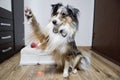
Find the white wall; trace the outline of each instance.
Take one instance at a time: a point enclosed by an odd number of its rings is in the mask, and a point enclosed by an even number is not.
[[[45,27],[47,25],[50,18],[51,10],[51,4],[61,2],[66,5],[67,4],[72,5],[74,7],[78,8],[80,10],[79,25],[79,29],[76,35],[76,38],[75,39],[78,46],[91,46],[92,40],[92,34],[93,24],[93,20],[94,4],[94,0],[24,0],[25,2],[24,7],[30,7],[33,11],[39,22],[40,22],[41,26]],[[25,44],[28,44],[28,38],[29,34],[31,31],[30,27],[27,25],[26,20],[25,18]]]
[[[0,7],[2,7],[10,11],[12,11],[11,6],[11,0],[0,0]]]

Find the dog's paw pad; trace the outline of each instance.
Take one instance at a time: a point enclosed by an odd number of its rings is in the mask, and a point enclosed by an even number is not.
[[[68,73],[63,73],[63,77],[67,78],[69,76]]]
[[[77,69],[75,69],[71,71],[75,74],[76,72],[77,74]]]
[[[28,20],[33,17],[33,16],[32,12],[30,8],[26,8],[25,11],[25,15]]]

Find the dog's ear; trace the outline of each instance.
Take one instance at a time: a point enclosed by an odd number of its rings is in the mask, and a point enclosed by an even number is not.
[[[76,8],[71,7],[73,6],[68,5],[66,6],[68,13],[68,14],[72,19],[72,21],[76,22],[76,28],[78,28],[79,21],[78,20],[79,10]]]
[[[75,15],[76,13],[78,15],[80,11],[78,10],[80,9],[74,8],[73,10]]]
[[[53,17],[56,13],[58,9],[58,8],[62,6],[62,3],[56,3],[58,4],[53,4],[51,5],[52,9],[52,15]]]
[[[73,6],[67,5],[67,9],[69,13],[70,14],[76,16],[79,14],[79,9],[75,8],[71,7]]]
[[[58,4],[53,4],[51,5],[52,7],[53,8],[62,6],[62,3],[56,3]]]

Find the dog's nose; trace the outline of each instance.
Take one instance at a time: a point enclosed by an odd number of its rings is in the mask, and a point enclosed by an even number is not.
[[[54,23],[52,24],[56,25],[57,21],[55,20],[51,22]]]

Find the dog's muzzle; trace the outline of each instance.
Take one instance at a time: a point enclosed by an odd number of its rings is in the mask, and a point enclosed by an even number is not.
[[[57,21],[55,20],[54,20],[51,22],[55,25],[57,25]]]

